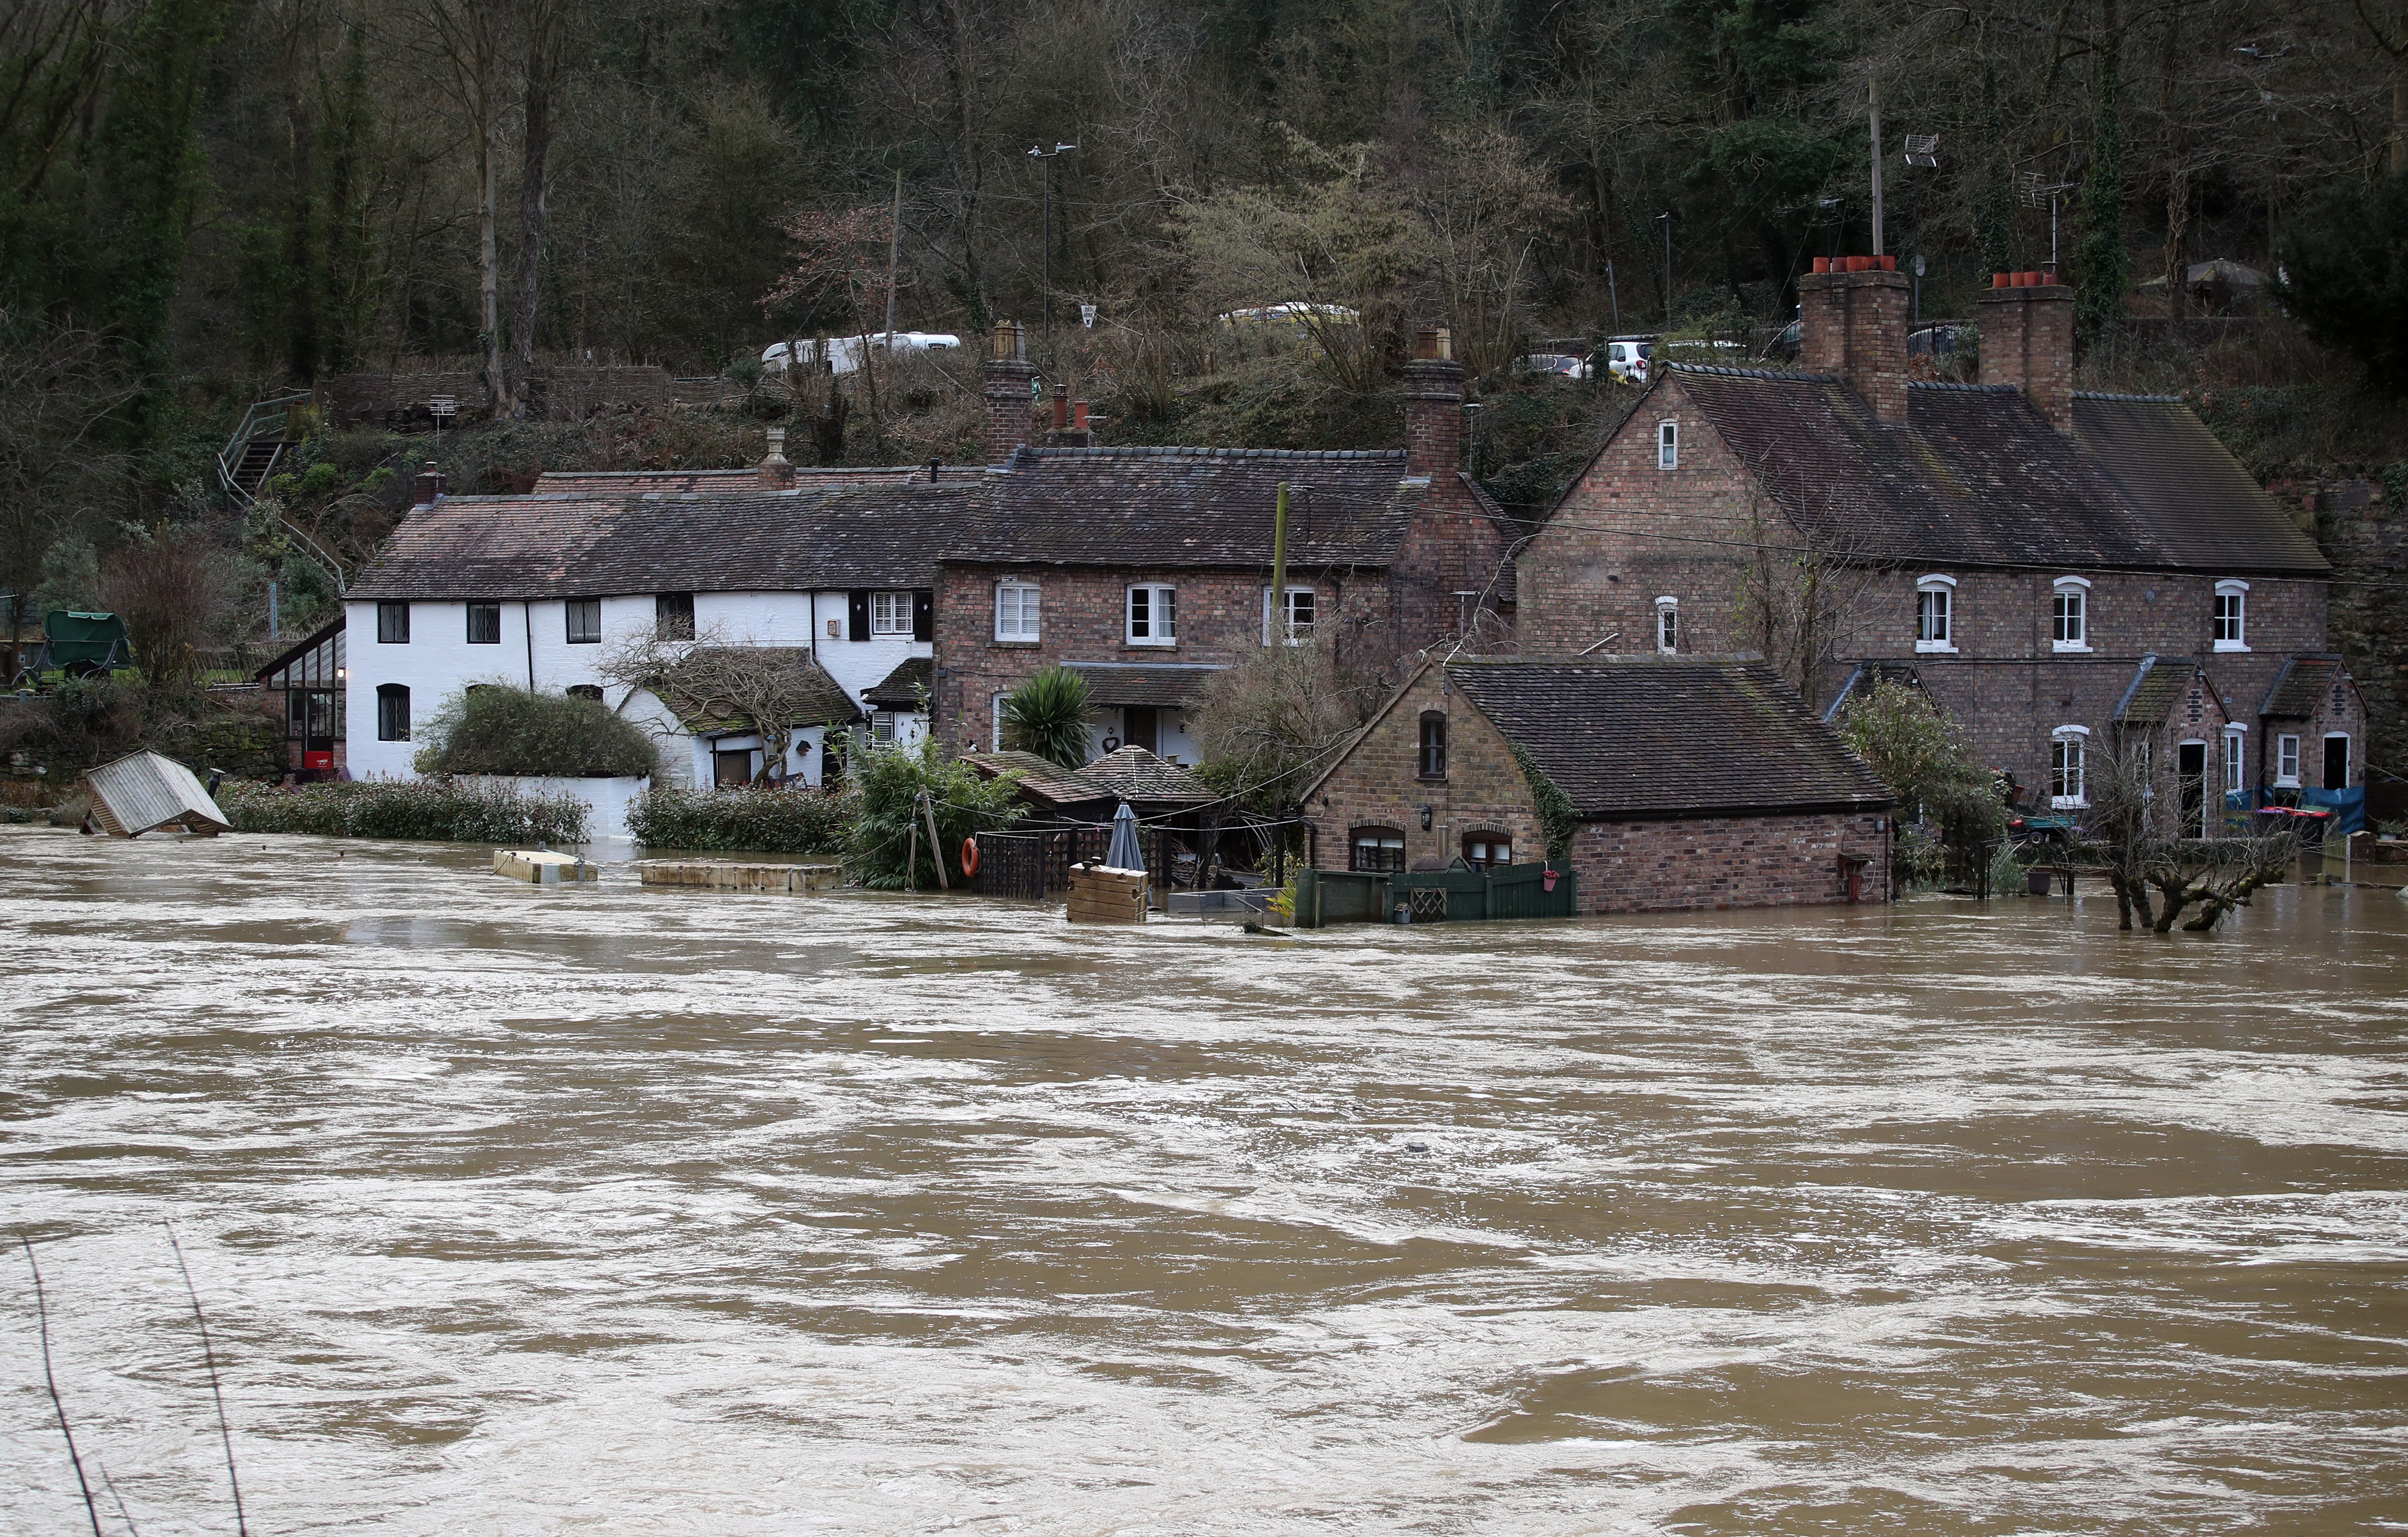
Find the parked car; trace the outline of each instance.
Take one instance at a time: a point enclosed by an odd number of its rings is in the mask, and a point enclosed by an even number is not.
[[[764,349],[761,357],[766,369],[781,373],[789,365],[798,344],[802,366],[843,376],[859,370],[866,349],[868,355],[896,355],[956,349],[962,344],[957,335],[897,331],[892,334],[878,332],[867,335],[812,338],[795,343],[780,342]]]
[[[1564,353],[1528,353],[1512,364],[1513,371],[1524,373],[1549,373],[1574,380],[1584,380],[1591,377],[1591,364],[1578,357]]]
[[[1610,377],[1641,384],[1647,381],[1655,345],[1654,338],[1620,338],[1607,340],[1593,356],[1592,366],[1600,359]]]

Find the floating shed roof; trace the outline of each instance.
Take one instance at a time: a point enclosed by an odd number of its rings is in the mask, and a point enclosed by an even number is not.
[[[92,795],[92,818],[112,836],[130,838],[174,824],[182,824],[196,831],[213,833],[231,829],[231,823],[190,768],[157,754],[144,750],[88,770],[84,777]]]

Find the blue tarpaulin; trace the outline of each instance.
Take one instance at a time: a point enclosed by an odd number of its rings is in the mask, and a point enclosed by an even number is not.
[[[2344,837],[2365,830],[2365,788],[2361,786],[2336,791],[2303,788],[2298,791],[2299,804],[2305,809],[2329,809],[2336,813],[2329,826],[2330,830]]]

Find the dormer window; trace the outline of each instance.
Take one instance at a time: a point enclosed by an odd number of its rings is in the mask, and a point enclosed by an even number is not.
[[[1671,470],[1679,467],[1679,426],[1677,421],[1666,420],[1658,423],[1656,432],[1657,462],[1659,469]]]
[[[2213,649],[2216,652],[2246,652],[2246,596],[2250,583],[2235,579],[2216,582],[2214,588]]]
[[[1917,583],[1916,632],[1915,650],[1919,653],[1955,653],[1957,649],[1953,640],[1953,599],[1956,582],[1955,578],[1940,573],[1922,577]]]
[[[2091,651],[2087,631],[2087,596],[2091,582],[2076,575],[2057,579],[2054,585],[2052,608],[2052,652],[2057,653],[2087,653]]]

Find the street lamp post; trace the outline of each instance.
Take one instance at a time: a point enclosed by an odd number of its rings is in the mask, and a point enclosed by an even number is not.
[[[1042,301],[1042,336],[1050,344],[1051,325],[1050,293],[1050,266],[1051,235],[1050,221],[1051,161],[1064,152],[1077,151],[1077,144],[1057,143],[1051,151],[1039,146],[1032,147],[1027,152],[1029,156],[1039,159],[1043,169],[1042,222],[1043,225],[1041,271]]]

